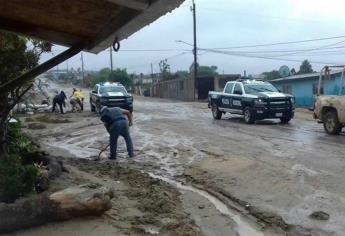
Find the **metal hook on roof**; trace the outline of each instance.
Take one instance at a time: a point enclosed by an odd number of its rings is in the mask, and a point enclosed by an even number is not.
[[[118,38],[117,36],[113,42],[112,46],[115,52],[118,52],[120,49],[120,43],[118,39]]]

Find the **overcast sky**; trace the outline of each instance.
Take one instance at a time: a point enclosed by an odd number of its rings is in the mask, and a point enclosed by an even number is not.
[[[304,59],[320,63],[312,63],[314,69],[318,70],[326,63],[345,64],[345,37],[327,40],[323,40],[304,43],[286,44],[281,44],[273,46],[264,46],[237,48],[234,47],[266,44],[342,36],[345,35],[345,1],[340,0],[205,0],[196,0],[197,8],[197,23],[198,47],[205,49],[233,47],[230,49],[226,49],[226,54],[208,52],[200,50],[198,58],[200,65],[217,65],[219,73],[243,73],[244,69],[249,74],[258,74],[262,72],[277,69],[282,65],[286,65],[290,68],[299,68],[300,62]],[[155,73],[159,71],[158,64],[160,60],[167,58],[172,70],[187,70],[193,61],[192,48],[175,40],[182,40],[189,43],[193,42],[192,28],[193,30],[192,14],[190,10],[191,0],[186,0],[181,7],[170,13],[133,35],[128,39],[121,42],[121,51],[113,54],[115,68],[127,68],[128,72],[145,73],[150,73],[150,65],[152,62]],[[109,66],[109,51],[105,51],[96,55],[84,52],[85,70],[97,70]],[[69,68],[75,68],[81,67],[80,54],[68,61]],[[177,51],[151,52],[128,51],[127,50],[141,50],[168,49]],[[62,50],[62,47],[54,47],[55,54]],[[67,63],[63,62],[58,68],[66,68]],[[45,61],[52,54],[43,57]],[[265,59],[262,57],[275,59]]]

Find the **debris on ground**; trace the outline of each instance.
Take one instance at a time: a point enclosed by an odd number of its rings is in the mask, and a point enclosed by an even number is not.
[[[309,217],[316,220],[320,220],[324,221],[329,220],[330,216],[328,213],[321,211],[315,211],[317,212],[313,212],[312,215],[311,213]]]

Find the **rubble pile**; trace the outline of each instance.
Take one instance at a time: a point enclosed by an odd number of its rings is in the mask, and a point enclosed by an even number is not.
[[[51,89],[50,82],[48,79],[44,78],[37,78],[33,84],[33,86],[24,96],[21,102],[16,105],[13,112],[29,114],[39,113],[50,112],[52,108],[52,103],[51,105],[52,98],[56,95],[58,91],[55,89]]]

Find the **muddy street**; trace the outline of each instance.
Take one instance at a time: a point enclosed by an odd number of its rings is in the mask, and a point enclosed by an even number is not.
[[[154,178],[159,178],[181,192],[181,199],[185,211],[205,235],[285,235],[284,231],[291,235],[345,235],[345,213],[344,200],[345,192],[343,171],[345,166],[343,150],[344,152],[345,135],[335,136],[326,135],[322,126],[311,120],[310,114],[299,112],[296,119],[287,125],[282,125],[275,121],[265,121],[252,125],[245,124],[240,117],[226,115],[221,121],[214,121],[206,103],[185,103],[165,100],[136,97],[134,105],[134,125],[130,131],[134,142],[136,158],[128,161],[124,141],[120,138],[118,160],[119,164],[148,173]],[[39,129],[29,129],[30,133],[39,139],[46,151],[56,156],[63,156],[73,158],[93,159],[108,142],[108,135],[96,114],[86,111],[82,113],[71,113],[58,116],[63,122],[49,122],[50,116],[42,117],[45,128]],[[317,211],[323,211],[330,215],[329,221],[313,220],[309,215]],[[109,152],[101,156],[100,162],[109,162],[106,158]],[[181,182],[194,187],[188,188]],[[34,123],[28,120],[27,124]]]

